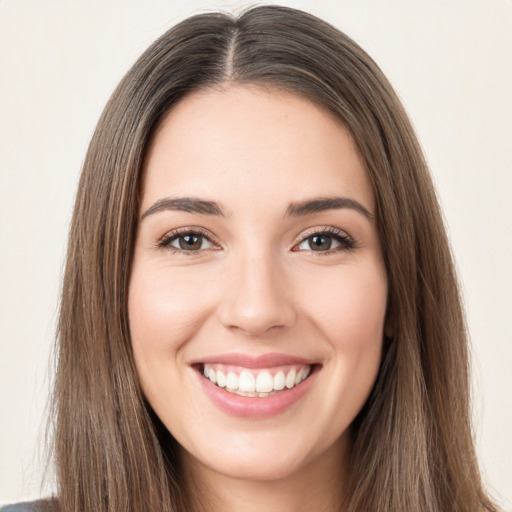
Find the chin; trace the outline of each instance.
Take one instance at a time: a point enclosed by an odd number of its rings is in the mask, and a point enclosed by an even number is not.
[[[294,433],[286,432],[278,435],[276,430],[265,433],[245,433],[238,435],[230,434],[228,439],[219,439],[214,436],[209,437],[209,444],[204,444],[196,449],[192,448],[189,453],[184,447],[185,456],[193,469],[210,472],[229,478],[240,480],[257,482],[274,481],[285,481],[301,475],[305,475],[321,466],[339,466],[346,452],[345,447],[348,436],[343,435],[332,442],[328,439],[314,442],[302,431]]]
[[[226,453],[225,456],[214,461],[206,460],[199,460],[200,465],[208,471],[214,472],[228,478],[233,479],[256,482],[273,481],[281,481],[291,477],[301,472],[302,468],[306,466],[307,462],[301,454],[295,453],[290,456],[286,456],[286,454],[273,454],[269,450],[251,451],[246,450],[244,453]]]

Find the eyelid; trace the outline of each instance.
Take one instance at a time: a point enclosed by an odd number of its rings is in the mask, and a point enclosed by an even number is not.
[[[207,249],[194,250],[179,249],[170,245],[169,243],[181,235],[191,234],[203,237],[216,247],[207,250],[217,250],[221,248],[221,245],[210,232],[201,227],[193,226],[187,226],[185,227],[177,228],[167,232],[156,242],[156,248],[165,249],[175,253],[193,254],[192,253],[197,254]]]
[[[300,235],[293,245],[292,251],[301,252],[297,247],[305,241],[311,236],[316,235],[327,235],[332,237],[338,241],[341,245],[341,247],[327,250],[328,251],[315,251],[311,250],[307,251],[313,253],[317,256],[325,255],[344,250],[351,250],[357,248],[355,240],[344,230],[331,226],[320,226],[316,227],[310,228],[300,234]]]

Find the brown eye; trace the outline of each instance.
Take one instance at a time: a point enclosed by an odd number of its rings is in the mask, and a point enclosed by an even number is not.
[[[191,234],[185,234],[177,237],[176,241],[178,241],[179,247],[184,250],[200,250],[203,243],[203,238],[201,235]]]
[[[328,253],[353,249],[355,245],[352,239],[344,232],[336,228],[331,228],[322,230],[305,237],[296,247],[294,250],[303,251],[309,251],[321,253]]]
[[[311,236],[307,238],[307,241],[311,250],[316,251],[325,251],[330,249],[332,244],[332,237],[324,235],[320,235],[316,234]]]
[[[207,249],[212,249],[216,248],[215,244],[206,236],[198,232],[191,231],[189,232],[175,233],[167,235],[158,245],[162,248],[169,248],[175,252],[179,252],[181,251],[186,253],[197,252]]]

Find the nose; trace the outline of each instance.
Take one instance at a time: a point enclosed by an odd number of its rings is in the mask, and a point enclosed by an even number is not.
[[[249,258],[240,258],[236,265],[230,269],[224,283],[221,301],[218,310],[219,318],[222,324],[231,330],[238,330],[252,337],[263,336],[271,332],[291,326],[295,323],[297,316],[290,284],[286,274],[273,257],[261,255],[255,255]]]

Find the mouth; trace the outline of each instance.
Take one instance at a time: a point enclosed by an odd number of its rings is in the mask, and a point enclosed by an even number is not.
[[[202,363],[197,365],[197,370],[214,385],[230,393],[245,397],[258,398],[266,398],[295,388],[309,377],[316,365],[308,364],[285,365],[266,368],[255,368],[219,363]]]
[[[284,354],[272,353],[256,356],[237,353],[230,353],[203,358],[190,363],[204,391],[214,405],[228,415],[251,420],[268,418],[277,416],[295,408],[309,392],[322,367],[318,362]]]

